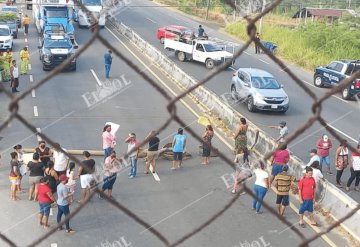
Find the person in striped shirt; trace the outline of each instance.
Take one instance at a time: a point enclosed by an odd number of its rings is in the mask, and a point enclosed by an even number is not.
[[[296,180],[294,176],[288,174],[288,167],[289,166],[285,165],[282,172],[275,176],[275,185],[277,197],[276,200],[277,210],[279,215],[282,216],[284,215],[285,209],[289,204],[289,192],[291,188],[292,183]]]

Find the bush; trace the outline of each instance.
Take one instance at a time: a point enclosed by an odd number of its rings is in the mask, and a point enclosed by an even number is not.
[[[264,41],[270,41],[276,43],[278,46],[278,54],[287,59],[299,65],[308,69],[312,69],[320,65],[328,64],[330,61],[340,59],[360,59],[360,31],[349,31],[351,27],[347,24],[341,25],[328,25],[325,23],[311,23],[295,29],[291,29],[286,27],[275,25],[265,24],[260,38]],[[226,29],[227,32],[243,40],[247,40],[248,38],[246,31],[247,22],[238,22],[228,26]]]
[[[0,12],[0,21],[9,21],[16,20],[17,18],[17,17],[16,13],[4,12]]]

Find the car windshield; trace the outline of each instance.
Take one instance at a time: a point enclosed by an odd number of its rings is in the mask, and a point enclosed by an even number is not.
[[[270,77],[252,77],[252,83],[253,87],[260,89],[279,89],[280,87],[279,83],[274,79],[276,78]]]
[[[222,47],[211,44],[203,44],[204,48],[205,48],[206,52],[210,52],[223,51],[223,48]]]
[[[47,17],[52,18],[63,18],[67,16],[67,15],[66,11],[62,10],[50,10],[52,11],[47,11],[46,13]]]
[[[54,26],[56,25],[52,26],[45,26],[44,31],[46,33],[63,33],[65,32],[63,26],[58,25]]]
[[[10,34],[9,29],[5,28],[0,28],[0,36],[9,36]]]
[[[2,22],[0,22],[0,24],[8,26],[10,29],[16,29],[16,24],[17,26],[16,22],[6,21]]]
[[[92,6],[101,6],[102,4],[101,0],[84,0],[81,2],[85,5]]]
[[[72,44],[70,40],[66,39],[58,39],[60,40],[52,39],[45,39],[44,43],[44,47],[47,48],[64,48],[68,49],[72,47]]]

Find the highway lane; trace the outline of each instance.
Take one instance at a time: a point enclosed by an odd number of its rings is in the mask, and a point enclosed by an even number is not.
[[[311,108],[313,101],[286,73],[282,71],[265,55],[255,55],[253,49],[249,48],[246,53],[237,59],[234,68],[245,67],[254,67],[266,70],[274,75],[284,87],[290,98],[290,109],[285,115],[277,113],[262,112],[250,113],[247,110],[245,104],[239,104],[229,99],[230,83],[233,71],[229,69],[216,76],[205,85],[220,96],[228,100],[229,104],[233,104],[234,108],[259,127],[274,137],[278,136],[278,132],[267,127],[269,125],[276,125],[279,121],[283,120],[287,121],[290,131],[294,131],[298,127],[303,124],[312,115]],[[195,29],[200,23],[167,8],[160,7],[153,3],[145,1],[133,1],[131,5],[135,6],[123,10],[117,17],[121,21],[140,34],[143,38],[162,51],[186,72],[199,80],[203,78],[205,74],[209,72],[203,65],[195,62],[188,62],[182,63],[177,60],[172,52],[166,51],[156,38],[156,32],[158,27],[165,26],[171,24],[185,25]],[[359,130],[356,126],[360,119],[359,110],[359,104],[355,101],[345,101],[341,99],[337,95],[332,97],[323,104],[322,111],[322,115],[331,125],[337,129],[342,136],[354,144],[359,134]],[[294,143],[290,144],[291,149],[297,156],[306,161],[308,160],[308,151],[315,146],[316,141],[327,131],[320,124],[316,123],[300,136]],[[308,87],[319,97],[329,90],[316,88],[312,85],[312,74],[289,64],[292,71],[302,80],[307,82]],[[214,29],[205,24],[205,30],[212,36],[226,40],[235,41]],[[359,193],[351,194],[356,200],[360,201],[360,197]],[[334,158],[335,147],[339,146],[336,140],[331,154]],[[344,173],[344,180],[348,178],[348,173]],[[147,5],[152,7],[135,7]],[[331,181],[335,180],[331,177],[327,178]]]
[[[61,73],[36,91],[36,99],[26,102],[31,108],[35,103],[40,111],[37,119],[27,118],[31,123],[43,129],[44,133],[55,139],[68,149],[77,149],[82,148],[101,149],[101,128],[107,120],[121,124],[118,136],[119,140],[116,150],[121,155],[126,149],[123,140],[129,132],[135,132],[141,140],[149,131],[157,127],[166,120],[168,114],[165,108],[166,102],[152,87],[121,61],[115,57],[111,75],[113,79],[119,79],[123,75],[133,84],[108,101],[100,103],[93,108],[89,108],[82,97],[84,93],[97,91],[97,83],[89,69],[93,69],[102,81],[102,54],[107,49],[97,42],[79,58],[78,71]],[[185,168],[172,173],[169,161],[159,160],[157,170],[161,179],[160,183],[155,182],[151,175],[143,175],[143,160],[139,161],[139,177],[130,181],[127,177],[127,169],[120,173],[114,189],[114,197],[131,210],[143,218],[173,241],[202,223],[223,206],[231,197],[221,178],[222,174],[231,172],[231,168],[216,158],[212,159],[210,167],[200,167],[200,157],[196,154],[199,143],[189,136],[188,149],[194,157],[184,163]],[[78,231],[71,237],[59,231],[38,246],[48,246],[52,244],[59,246],[99,246],[108,242],[125,241],[133,246],[161,246],[158,240],[129,218],[98,198],[94,198],[90,204],[77,216],[71,222],[72,227]],[[185,246],[233,246],[246,241],[252,242],[261,239],[273,246],[289,245],[300,240],[281,223],[273,224],[277,220],[265,210],[265,214],[255,216],[249,205],[251,199],[244,195],[234,206],[208,228],[183,244]],[[26,201],[26,195],[21,195],[22,201],[16,203],[16,212],[7,195],[8,187],[7,175],[9,169],[5,166],[0,168],[1,179],[0,186],[1,210],[1,231],[14,240],[20,246],[28,244],[37,237],[46,232],[36,226],[37,204]],[[177,108],[181,117],[199,133],[204,129],[196,123],[196,118],[179,103]],[[42,72],[40,60],[31,58],[33,70],[34,83],[44,77],[48,72]],[[163,144],[171,141],[171,136],[178,127],[177,123],[173,123],[160,134]],[[76,30],[80,44],[89,38],[88,30]],[[125,49],[107,31],[101,30],[107,39],[125,52]],[[288,220],[296,225],[297,215],[290,209],[286,214]],[[214,146],[222,149],[227,155],[231,156],[230,150],[224,149],[224,145],[215,137]],[[26,147],[36,146],[36,137],[20,142]],[[323,240],[316,240],[312,246],[327,246]],[[303,231],[308,237],[314,232],[308,227]],[[275,200],[272,192],[266,199],[271,202]],[[49,224],[55,225],[54,211]],[[150,64],[148,60],[137,53],[145,63]],[[132,56],[125,54],[143,68]],[[13,141],[11,136],[5,141]],[[24,187],[27,187],[25,176]],[[34,47],[34,43],[30,43],[30,47]],[[177,93],[180,91],[172,86]],[[100,159],[97,159],[99,169]]]

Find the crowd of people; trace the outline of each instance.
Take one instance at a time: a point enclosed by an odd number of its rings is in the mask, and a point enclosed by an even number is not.
[[[25,174],[29,172],[29,182],[28,200],[39,202],[39,225],[45,228],[49,227],[48,220],[50,209],[56,202],[58,210],[56,222],[60,223],[63,215],[67,217],[70,213],[70,206],[76,201],[82,204],[86,201],[91,192],[98,184],[103,183],[101,188],[105,195],[111,198],[113,187],[119,172],[123,167],[130,166],[129,178],[134,179],[137,175],[137,167],[140,150],[140,142],[137,141],[135,133],[130,133],[124,141],[127,145],[127,165],[123,158],[118,158],[114,150],[116,143],[116,137],[112,130],[111,124],[106,124],[103,129],[102,138],[104,158],[101,180],[95,175],[95,161],[88,151],[84,151],[81,164],[76,173],[76,166],[63,151],[68,152],[57,143],[51,148],[47,147],[45,141],[39,141],[31,160],[26,165],[23,159],[24,153],[21,145],[16,145],[11,155],[9,179],[11,183],[10,198],[15,201],[19,200],[18,192],[23,192],[21,182]],[[239,127],[234,134],[236,175],[232,193],[237,193],[238,188],[242,187],[243,182],[254,174],[255,180],[253,191],[255,198],[251,206],[257,214],[262,214],[261,205],[269,189],[274,186],[276,193],[276,207],[279,215],[283,216],[286,208],[290,202],[289,193],[292,187],[298,182],[300,206],[299,213],[299,225],[305,227],[303,219],[304,212],[308,211],[312,225],[317,225],[313,215],[316,191],[319,181],[324,177],[322,172],[325,167],[327,175],[332,175],[331,168],[330,150],[333,146],[332,142],[327,135],[323,135],[316,143],[316,148],[310,149],[310,160],[304,167],[304,174],[301,178],[297,178],[289,173],[289,162],[291,154],[284,142],[289,131],[284,121],[280,122],[279,126],[268,126],[280,130],[279,136],[276,140],[279,146],[270,159],[271,169],[271,174],[268,173],[266,163],[262,161],[256,164],[250,160],[247,137],[248,125],[245,118],[241,118]],[[335,153],[336,185],[342,189],[341,177],[345,168],[350,167],[351,175],[346,184],[346,190],[349,191],[352,184],[355,179],[355,190],[359,192],[360,174],[360,155],[356,152],[349,153],[346,139],[340,143]],[[145,152],[145,174],[156,173],[156,161],[161,151],[159,147],[160,141],[155,131],[151,131],[146,138],[148,146]],[[173,139],[171,146],[173,154],[172,171],[182,167],[183,154],[186,149],[187,138],[183,128],[179,128]],[[202,135],[202,165],[208,166],[214,132],[211,125],[207,125]],[[74,194],[79,180],[81,191],[81,200],[75,200]],[[69,218],[65,220],[66,232],[71,233],[76,232],[69,226]],[[360,144],[356,148],[360,153]],[[100,199],[104,198],[99,194]]]
[[[310,159],[308,163],[303,166],[303,177],[297,178],[289,173],[289,162],[291,154],[285,143],[285,139],[289,132],[285,121],[280,122],[279,126],[268,126],[280,130],[279,137],[275,139],[279,146],[273,153],[269,162],[271,166],[271,174],[267,173],[266,164],[262,161],[255,165],[249,158],[249,153],[247,141],[247,132],[248,126],[245,118],[241,118],[239,128],[234,134],[236,155],[234,162],[236,166],[235,181],[231,192],[235,194],[245,181],[254,174],[256,179],[253,188],[253,192],[255,196],[252,207],[258,214],[262,213],[261,208],[261,204],[269,189],[273,186],[276,192],[276,205],[277,211],[280,216],[284,215],[285,209],[290,203],[289,193],[292,188],[297,185],[299,192],[300,209],[299,210],[299,226],[305,227],[303,216],[305,212],[309,212],[309,217],[312,225],[317,225],[313,213],[316,193],[320,179],[324,179],[323,170],[326,166],[326,172],[329,176],[333,174],[331,170],[332,165],[330,155],[330,151],[333,146],[332,142],[325,133],[316,143],[316,148],[310,149]],[[351,174],[347,181],[345,189],[349,191],[354,180],[355,184],[354,190],[359,192],[360,174],[360,143],[358,143],[357,152],[349,152],[347,141],[343,139],[335,152],[336,186],[342,189],[343,185],[341,179],[345,168],[349,167]]]

